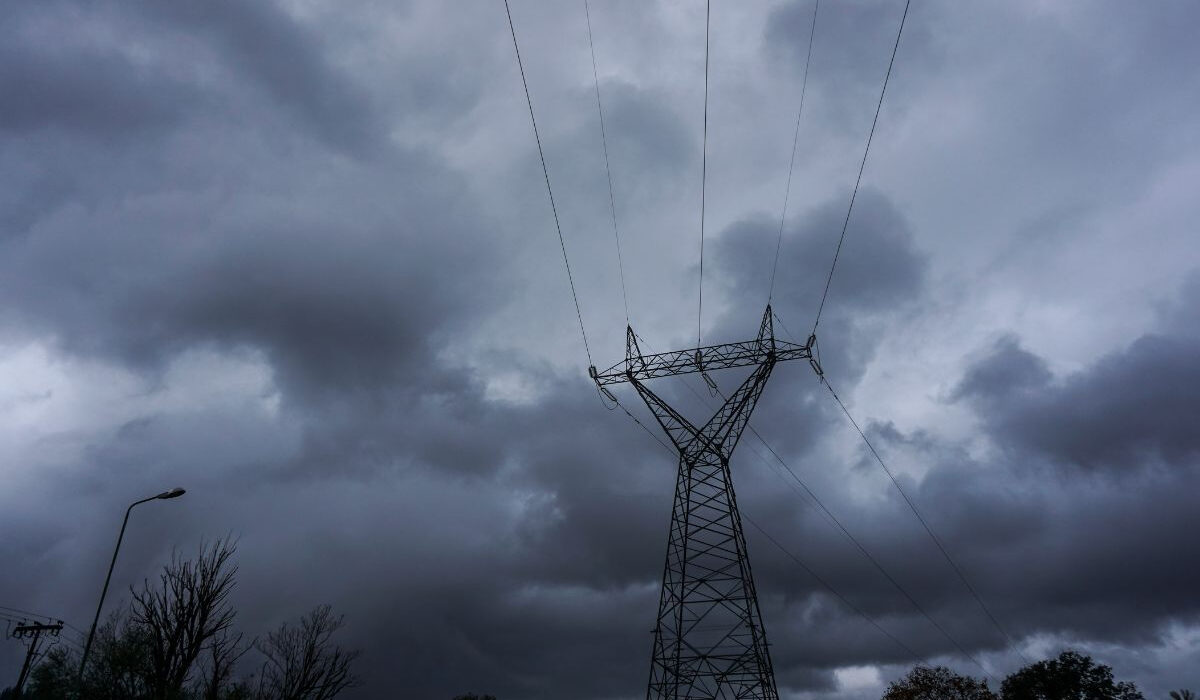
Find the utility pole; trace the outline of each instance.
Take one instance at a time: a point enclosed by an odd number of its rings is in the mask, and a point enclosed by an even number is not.
[[[59,635],[63,626],[62,620],[56,623],[38,624],[22,624],[12,629],[11,636],[18,639],[31,638],[24,663],[15,688],[15,698],[20,698],[22,693],[24,684],[27,679],[33,663],[38,656],[37,652],[42,633],[46,632],[55,637]]]
[[[631,327],[627,327],[626,360],[600,373],[591,366],[588,372],[603,393],[613,398],[606,385],[628,382],[637,391],[680,454],[647,693],[648,700],[680,700],[728,698],[779,700],[729,468],[730,457],[777,361],[807,359],[819,370],[812,355],[812,337],[805,346],[774,339],[771,305],[767,306],[755,340],[643,356]],[[697,428],[644,384],[649,379],[700,372],[714,389],[707,370],[755,366],[751,374],[703,426]]]

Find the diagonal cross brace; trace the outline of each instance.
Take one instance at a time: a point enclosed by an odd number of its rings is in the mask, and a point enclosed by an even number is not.
[[[625,361],[603,372],[588,370],[602,392],[607,393],[606,384],[628,382],[634,387],[679,452],[679,465],[647,693],[648,700],[711,700],[715,698],[745,698],[751,700],[779,700],[728,463],[777,361],[806,358],[812,363],[813,338],[803,346],[774,339],[772,313],[768,305],[755,340],[644,356],[632,328],[627,328]],[[703,426],[697,427],[645,385],[647,379],[699,372],[712,387],[707,370],[746,366],[755,368]]]
[[[650,409],[654,416],[680,453],[681,459],[691,463],[707,452],[718,456],[722,462],[728,462],[754,407],[776,362],[773,356],[769,356],[742,384],[734,394],[730,396],[702,428],[697,428],[639,380],[631,378],[631,383]]]

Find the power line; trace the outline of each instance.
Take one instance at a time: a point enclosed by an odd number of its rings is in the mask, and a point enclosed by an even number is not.
[[[604,116],[601,98],[589,5],[588,0],[584,0],[585,14],[587,21],[589,46],[592,62],[596,99],[599,117],[608,186],[610,209],[619,268],[621,287],[627,325],[630,323],[629,305],[625,279],[615,205],[615,198],[608,149]]]
[[[882,88],[872,124],[844,222],[813,326],[812,334],[815,335],[823,310],[837,263],[845,238],[851,214],[864,171],[870,146],[873,139],[887,86],[889,81],[911,0],[906,0],[906,3]]]
[[[909,654],[912,659],[919,660],[922,656],[905,644],[883,627],[872,617],[860,608],[855,605],[830,583],[818,574],[795,554],[786,548],[755,521],[745,514],[741,514],[742,518],[748,522],[777,548],[821,585],[828,590],[841,602]],[[677,457],[678,453],[668,445],[656,434],[636,417],[622,404],[614,396],[613,399],[626,415],[657,443],[673,456]]]
[[[35,613],[31,611],[21,609],[8,606],[0,605],[0,620],[5,620],[14,623],[22,623],[31,620],[45,620],[55,622],[63,625],[81,636],[85,634],[82,630],[70,623],[53,616]],[[68,636],[61,637],[77,646],[82,646],[81,642]]]
[[[978,659],[973,655],[939,623],[932,616],[869,551],[843,524],[779,454],[758,432],[753,425],[746,426],[811,499],[829,520],[906,600],[919,614],[967,659],[972,662],[994,681],[999,682]],[[709,406],[708,401],[690,384],[685,381],[683,385],[705,406]],[[771,464],[756,449],[755,454],[770,468]],[[652,350],[644,338],[638,336],[644,346]],[[782,474],[771,468],[782,479]],[[725,398],[718,388],[718,394]]]
[[[797,115],[792,148],[787,179],[775,254],[771,275],[768,299],[768,306],[771,302],[781,247],[783,230],[785,223],[796,154],[802,113],[804,105],[816,23],[820,0],[816,0],[813,11],[809,39],[800,95],[800,103]]]
[[[1012,649],[1028,664],[1029,661],[984,602],[965,574],[951,556],[949,552],[903,488],[893,472],[889,469],[872,443],[827,379],[822,375],[821,380],[842,411],[853,426],[874,458],[901,496],[937,548],[986,616]]]
[[[48,616],[9,606],[0,605],[0,611],[8,611],[20,615],[24,615],[35,618],[56,619]]]
[[[992,624],[1006,641],[1008,645],[1027,665],[1031,660],[1024,654],[987,606],[965,575],[915,506],[856,421],[829,382],[825,374],[820,374],[820,380],[826,387],[885,473],[903,498],[965,587]],[[775,319],[779,322],[789,337],[795,338],[776,314]],[[819,344],[814,344],[814,350],[817,354],[819,363]],[[750,430],[757,436],[751,425]]]
[[[556,206],[552,191],[550,178],[539,133],[537,126],[525,72],[523,66],[508,0],[504,0],[505,8],[528,107],[548,194],[557,232],[563,259],[566,270],[584,344],[590,367],[593,364],[579,303],[568,258],[564,239]]]
[[[775,458],[793,479],[800,485],[821,511],[859,551],[909,603],[925,619],[947,640],[994,681],[996,680],[981,662],[976,658],[938,622],[931,615],[866,548],[825,505],[811,489],[795,472],[773,447],[771,447],[752,425],[748,425],[749,430]]]
[[[886,636],[907,653],[914,661],[923,658],[914,650],[905,644],[878,623],[875,619],[852,603],[827,581],[820,576],[793,553],[781,544],[761,527],[758,523],[748,516],[743,514],[742,518],[751,524],[765,538],[835,596],[844,604],[869,623],[877,630]]]
[[[855,547],[908,602],[911,606],[968,659],[978,666],[987,675],[995,681],[996,680],[980,661],[969,652],[939,623],[924,608],[866,548],[857,538],[853,536],[837,517],[827,508],[821,500],[766,441],[757,432],[753,427],[749,426],[751,431],[767,449],[813,500],[820,509]]]
[[[709,76],[709,44],[710,30],[711,0],[706,0],[705,64],[703,129],[702,146],[702,186],[700,236],[699,294],[697,329],[697,349],[701,344],[701,327],[703,292],[704,251],[705,231],[706,172],[708,108]]]

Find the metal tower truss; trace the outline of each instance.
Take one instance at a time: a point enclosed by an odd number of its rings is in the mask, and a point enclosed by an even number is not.
[[[593,367],[588,371],[603,393],[609,394],[606,385],[627,382],[633,386],[679,452],[679,465],[656,628],[647,698],[657,700],[728,699],[739,698],[778,700],[778,696],[729,468],[730,457],[777,361],[807,359],[813,363],[811,337],[805,346],[774,339],[771,308],[768,304],[756,340],[643,356],[631,327],[627,329],[626,360],[600,373]],[[701,428],[692,424],[642,382],[650,379],[720,369],[755,366],[750,375]]]

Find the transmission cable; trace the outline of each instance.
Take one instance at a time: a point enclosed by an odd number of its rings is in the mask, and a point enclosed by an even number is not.
[[[921,513],[902,486],[892,470],[888,468],[885,462],[826,377],[822,376],[821,381],[859,435],[873,457],[899,493],[909,508],[952,569],[986,616],[1012,649],[1028,664],[1029,660],[1015,643],[982,599],[928,522]]]
[[[764,537],[773,545],[805,571],[814,579],[835,596],[845,605],[869,623],[907,653],[911,659],[918,661],[923,657],[883,627],[871,616],[855,605],[829,583],[808,566],[796,555],[781,544],[749,516],[741,513],[741,518],[748,522]]]
[[[631,323],[629,308],[617,220],[613,182],[609,157],[604,116],[601,98],[589,5],[588,0],[584,0],[585,16],[587,20],[588,38],[593,70],[596,99],[602,140],[610,203],[610,210],[619,268],[621,288],[627,326]]]
[[[900,640],[885,628],[874,618],[854,604],[831,584],[773,537],[755,521],[744,513],[739,516],[748,522],[772,544],[851,610],[861,617],[907,653],[914,660],[921,660],[921,655]],[[667,444],[614,397],[616,403],[626,415],[655,441],[674,457],[678,457],[678,452]]]
[[[709,48],[711,5],[711,0],[706,0],[705,55],[704,103],[703,120],[702,153],[702,183],[700,229],[700,253],[697,334],[697,348],[701,347],[701,324],[703,300],[703,286],[705,223],[707,141],[708,109],[709,77]]]
[[[835,527],[846,537],[872,566],[900,593],[916,612],[929,622],[937,631],[965,657],[981,669],[983,673],[994,681],[998,681],[978,659],[973,655],[935,619],[846,527],[833,513],[780,455],[751,424],[747,423],[747,427],[750,431],[813,501],[828,520]],[[711,404],[686,380],[683,384],[702,404],[711,409]],[[773,468],[770,462],[755,449],[755,454],[778,476],[791,486],[781,473]],[[653,353],[653,348],[639,335],[640,343]],[[718,394],[725,400],[725,396],[718,388]]]
[[[553,194],[549,175],[540,135],[537,126],[525,72],[520,54],[514,25],[508,0],[504,0],[506,12],[521,77],[537,146],[556,229],[579,324],[588,360],[590,366],[594,364],[592,359],[571,269]]]
[[[810,65],[811,61],[816,22],[820,0],[816,0],[813,11],[806,57],[800,94],[800,102],[795,125],[794,134],[788,173],[777,240],[777,245],[771,274],[768,301],[768,305],[771,303],[782,242],[782,235],[786,218],[799,135]]]
[[[8,606],[0,605],[0,612],[7,611],[14,614],[28,616],[32,618],[57,619],[50,616],[42,615],[25,610]]]
[[[1005,640],[1010,648],[1027,664],[1031,662],[990,610],[936,535],[926,520],[921,516],[914,503],[900,485],[894,474],[886,465],[877,451],[828,380],[826,374],[820,374],[819,378],[861,438],[873,456],[910,508],[947,562],[989,620]],[[790,338],[795,338],[779,316],[772,314]],[[813,349],[820,365],[819,343],[814,342]]]
[[[884,81],[860,166],[841,232],[813,326],[812,334],[815,335],[823,310],[846,234],[851,214],[861,182],[871,143],[875,132],[883,101],[904,27],[911,0],[906,0],[906,3]]]

